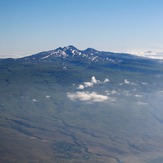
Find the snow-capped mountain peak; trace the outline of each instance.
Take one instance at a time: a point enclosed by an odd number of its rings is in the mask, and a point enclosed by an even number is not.
[[[80,60],[82,58],[87,58],[89,60],[94,60],[93,58],[93,54],[95,54],[100,53],[96,50],[91,48],[89,48],[85,50],[79,50],[75,47],[71,45],[70,46],[62,47],[64,48],[60,47],[54,50],[43,52],[27,57],[24,58],[27,60],[31,59],[36,60],[34,59],[41,60],[47,60],[57,58],[73,58],[75,57],[79,59]]]

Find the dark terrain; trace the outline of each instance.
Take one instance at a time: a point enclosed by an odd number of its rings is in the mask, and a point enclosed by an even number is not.
[[[154,60],[131,55],[97,51],[91,48],[81,51],[70,45],[69,47],[61,48],[18,59],[0,59],[0,163],[66,163],[163,163],[163,64],[163,60]]]

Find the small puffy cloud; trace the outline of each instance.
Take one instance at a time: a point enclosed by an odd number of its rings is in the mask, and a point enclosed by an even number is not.
[[[36,99],[32,99],[33,102],[37,102],[37,100]]]
[[[81,85],[81,84],[76,88],[79,89],[84,89],[84,85]]]
[[[95,76],[92,76],[91,81],[89,82],[84,82],[84,86],[87,87],[91,87],[95,84],[97,84],[101,82],[98,80],[96,80]]]
[[[91,80],[92,81],[90,82],[96,84],[101,82],[99,80],[95,80],[97,79],[93,76],[92,76]]]
[[[99,94],[95,92],[90,92],[92,93],[88,92],[78,92],[80,91],[73,93],[68,92],[67,95],[68,98],[73,101],[78,100],[88,102],[103,102],[109,99],[109,98],[108,96]]]
[[[104,81],[104,83],[110,82],[110,80],[106,78]]]
[[[92,87],[94,84],[95,83],[89,82],[84,82],[84,86],[87,87]]]
[[[124,83],[127,84],[131,84],[129,83],[131,82],[126,79],[124,79]]]
[[[138,85],[135,83],[131,82],[126,79],[124,79],[124,83],[127,84],[134,85]]]

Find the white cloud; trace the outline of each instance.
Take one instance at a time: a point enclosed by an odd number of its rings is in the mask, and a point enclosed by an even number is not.
[[[17,54],[0,54],[0,58],[5,58],[3,59],[10,58],[15,58],[13,59],[24,57],[24,56],[20,54],[21,55]]]
[[[92,87],[94,84],[95,83],[89,82],[84,82],[84,86],[87,87]]]
[[[101,81],[96,79],[95,76],[92,76],[91,81],[89,82],[84,82],[84,83],[79,85],[77,88],[78,89],[83,89],[87,87],[92,87],[96,84],[101,84],[109,82],[110,80],[106,78],[103,83],[102,81],[101,83]]]
[[[97,80],[95,80],[97,79],[93,76],[91,80],[91,82],[95,84],[101,81]]]
[[[137,50],[135,51],[126,51],[126,53],[132,54],[137,56],[149,58],[156,59],[163,59],[163,51],[152,51],[148,50],[150,51],[145,51],[145,52],[141,50]]]
[[[67,95],[68,98],[73,101],[77,100],[89,102],[102,102],[108,100],[109,98],[108,96],[99,94],[95,92],[90,92],[92,93],[88,92],[78,92],[80,91],[73,93],[68,92]]]
[[[91,81],[92,82],[84,82],[84,86],[87,87],[91,87],[95,84],[97,84],[101,82],[98,80],[96,80],[95,76],[92,76]]]
[[[104,81],[104,83],[110,82],[110,80],[106,78]]]
[[[124,83],[127,84],[131,84],[129,83],[131,82],[126,79],[124,79]]]
[[[138,85],[135,83],[131,82],[126,79],[124,79],[124,83],[127,84],[134,85]]]
[[[36,99],[32,99],[33,102],[37,102],[37,100]]]
[[[84,85],[81,85],[81,84],[76,88],[79,89],[84,89]]]

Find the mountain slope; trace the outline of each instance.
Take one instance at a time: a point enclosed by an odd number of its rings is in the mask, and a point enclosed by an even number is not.
[[[163,82],[163,63],[158,60],[154,60],[137,57],[126,54],[119,54],[107,52],[99,52],[91,48],[81,51],[72,46],[41,53],[31,56],[18,59],[6,59],[0,60],[0,135],[0,160],[3,162],[24,162],[72,163],[70,162],[79,163],[136,163],[134,162],[148,163],[163,162],[162,156],[163,146],[162,140],[163,138],[163,113],[162,108]]]

